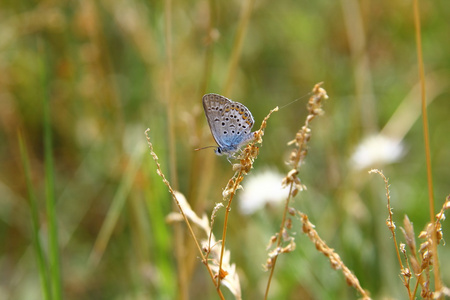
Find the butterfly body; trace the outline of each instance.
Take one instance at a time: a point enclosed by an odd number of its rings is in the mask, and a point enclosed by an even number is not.
[[[235,102],[223,96],[216,94],[207,94],[203,96],[203,106],[211,132],[218,146],[215,152],[218,155],[226,155],[230,157],[245,144],[254,139],[254,132],[251,132],[254,122],[251,112],[242,104],[238,102]]]

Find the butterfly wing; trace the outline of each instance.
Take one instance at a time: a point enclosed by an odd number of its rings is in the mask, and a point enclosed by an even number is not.
[[[215,140],[219,147],[220,152],[232,153],[238,149],[243,144],[247,142],[252,138],[251,131],[254,121],[252,114],[243,104],[233,101],[223,96],[216,94],[207,94],[203,96],[203,105],[211,132]]]
[[[226,125],[222,122],[223,116],[223,111],[225,110],[225,106],[232,101],[227,98],[217,94],[207,94],[203,96],[203,105],[205,114],[207,118],[208,124],[214,139],[220,148],[223,146],[222,139],[222,134],[221,136],[222,128]]]

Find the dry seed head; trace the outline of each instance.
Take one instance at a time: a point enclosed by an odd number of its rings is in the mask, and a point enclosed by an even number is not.
[[[386,221],[386,224],[388,228],[392,231],[393,229],[394,231],[396,227],[393,221],[392,222],[390,218],[389,217]]]
[[[296,245],[293,238],[291,238],[291,240],[289,244],[283,248],[281,249],[281,253],[289,253],[295,250],[296,246]]]
[[[421,239],[423,239],[427,238],[427,232],[426,231],[422,231],[420,232],[418,237]]]
[[[406,277],[410,278],[412,275],[409,268],[405,268],[401,270],[401,274]]]
[[[439,242],[443,239],[443,235],[442,230],[440,230],[436,232],[437,243],[439,244]]]
[[[235,192],[234,187],[234,178],[231,178],[228,182],[226,187],[222,193],[223,199],[224,201],[229,198],[231,194]]]
[[[223,203],[216,203],[213,209],[213,211],[211,215],[211,220],[213,221],[219,209],[224,207]]]
[[[297,169],[292,169],[292,170],[288,172],[287,177],[291,180],[289,181],[294,181],[297,176],[299,172]]]
[[[252,158],[256,158],[259,154],[259,147],[255,146],[252,146],[250,150],[252,151],[250,151],[250,155]]]
[[[238,158],[241,162],[238,164],[233,164],[233,170],[236,172],[242,172],[246,174],[251,170],[253,163],[253,162],[257,157],[259,153],[259,148],[252,143],[251,143],[244,148]]]
[[[286,220],[286,224],[285,225],[286,229],[290,229],[288,230],[292,229],[292,219],[289,218]]]
[[[276,247],[275,249],[270,252],[269,251],[268,257],[270,258],[274,258],[278,256],[281,252],[281,247]]]
[[[229,273],[225,270],[221,269],[219,271],[218,277],[219,276],[221,280],[225,278],[228,274]]]
[[[338,255],[336,254],[337,257],[331,256],[329,257],[331,266],[334,270],[337,270],[341,268],[340,259]]]
[[[274,242],[277,240],[278,234],[277,232],[276,234],[271,237],[271,241]]]
[[[302,158],[306,156],[308,152],[308,150],[307,149],[303,149],[300,153],[300,157],[302,157]]]
[[[284,229],[283,227],[282,231],[282,235],[283,241],[287,241],[291,239],[291,237],[290,237],[288,232],[285,227]]]
[[[311,137],[311,130],[310,128],[306,128],[305,131],[303,139],[303,142],[306,143],[310,141]]]
[[[444,286],[444,287],[441,288],[441,290],[437,291],[434,292],[434,295],[435,299],[440,299],[444,296],[446,296],[450,297],[450,289]]]
[[[420,270],[425,270],[427,268],[431,265],[432,265],[431,254],[429,251],[426,251],[422,256],[422,263],[420,268],[422,269]]]
[[[450,196],[449,196],[446,201],[443,207],[444,210],[450,209],[450,197],[449,199]]]
[[[296,169],[292,169],[292,170],[288,172],[287,176],[283,178],[282,182],[282,186],[283,188],[291,184],[292,183],[299,182],[299,180],[297,176],[298,172],[298,170]]]
[[[429,291],[428,291],[424,289],[421,291],[421,297],[424,299],[430,299],[429,295]]]
[[[269,250],[272,246],[277,240],[278,233],[276,234],[271,237],[269,242],[266,248],[266,250]]]
[[[233,179],[229,179],[229,180],[227,184],[226,189],[232,189],[234,185],[234,183]]]
[[[436,215],[436,219],[439,221],[447,219],[446,218],[444,213],[439,213]],[[443,206],[449,206],[450,204],[450,203],[447,203]],[[445,207],[442,209],[447,209],[449,208],[445,208]]]
[[[298,152],[295,151],[291,152],[290,156],[289,160],[290,158],[290,161],[295,161],[297,158],[297,153]]]
[[[360,285],[358,279],[350,272],[345,272],[344,270],[344,274],[346,279],[347,286],[348,285],[352,287],[356,288]],[[363,297],[364,300],[367,299],[371,299],[367,297]]]
[[[410,249],[412,253],[415,253],[416,252],[416,248],[415,235],[413,225],[410,221],[407,215],[406,214],[403,221],[404,227],[405,228],[401,228],[402,231],[405,237],[406,243]]]
[[[421,294],[422,298],[427,299],[434,299],[433,294],[434,293],[429,290],[429,286],[430,282],[428,280],[424,282],[423,287]]]
[[[410,261],[412,268],[413,269],[416,276],[419,276],[421,272],[420,265],[415,256],[411,255],[410,257]]]
[[[228,199],[233,192],[233,190],[231,189],[225,189],[222,193],[223,199],[225,202],[227,198]]]
[[[166,216],[165,221],[169,224],[176,222],[179,222],[183,220],[183,216],[180,213],[176,212],[171,212]]]
[[[263,131],[260,129],[265,129],[267,125],[266,119],[265,118],[262,122],[261,126],[259,131]]]
[[[288,212],[291,216],[295,216],[296,212],[296,209],[292,207],[290,207],[288,208]]]
[[[428,239],[420,245],[418,252],[419,251],[422,255],[428,255],[429,252],[432,246],[433,241],[432,241],[431,237],[430,239]]]
[[[431,237],[433,233],[433,229],[434,229],[432,224],[430,223],[428,223],[426,229],[427,234],[431,239]]]
[[[232,165],[232,169],[234,172],[238,172],[242,170],[243,169],[243,165],[241,163],[237,163]]]
[[[248,174],[252,168],[252,161],[249,159],[245,159],[247,160],[243,160],[241,161],[242,165],[241,163],[242,168],[239,171],[243,172],[244,174]]]
[[[346,282],[348,286],[353,286],[354,284],[352,280],[348,277],[344,277],[346,278]]]
[[[273,258],[268,258],[265,265],[263,265],[263,267],[265,270],[266,271],[272,268],[273,266],[273,260],[274,262]]]
[[[284,177],[282,180],[281,184],[282,188],[286,188],[284,187],[288,186],[289,182],[288,184],[287,179],[288,181],[287,177]]]
[[[295,186],[295,190],[297,191],[299,191],[297,190],[302,191],[307,189],[306,186],[300,183],[300,181],[299,179]]]
[[[430,241],[427,240],[427,241],[420,244],[419,252],[422,253],[424,253],[427,249],[428,251],[428,249],[430,245]]]

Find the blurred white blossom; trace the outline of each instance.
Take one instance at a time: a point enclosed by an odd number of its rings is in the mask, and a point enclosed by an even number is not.
[[[282,189],[281,184],[284,177],[282,174],[270,169],[267,169],[258,173],[252,173],[243,184],[244,189],[239,198],[239,210],[244,214],[251,214],[259,209],[263,208],[266,204],[270,203],[274,204],[282,201],[286,199],[288,195],[288,189]]]
[[[380,165],[384,165],[398,161],[402,157],[404,153],[404,147],[400,140],[393,139],[383,135],[377,135],[365,138],[357,147],[351,158],[351,165],[357,169],[362,169],[368,167],[375,167]]]

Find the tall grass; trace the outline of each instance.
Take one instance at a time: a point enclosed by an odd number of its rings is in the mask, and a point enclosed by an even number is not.
[[[412,248],[407,242],[400,267],[390,228],[385,226],[388,215],[384,185],[366,171],[378,167],[389,180],[393,224],[400,224],[406,214],[416,233],[426,238],[416,243],[436,246],[442,232],[444,241],[450,225],[440,217],[433,219],[444,204],[449,191],[450,163],[448,129],[450,58],[448,39],[449,2],[363,2],[344,0],[336,2],[198,1],[110,1],[40,2],[1,2],[0,7],[0,221],[0,298],[13,299],[175,299],[232,298],[239,289],[244,299],[263,299],[266,289],[268,299],[357,299],[362,294],[345,283],[351,272],[371,298],[408,298],[405,257],[411,263]],[[322,80],[330,98],[324,105],[325,114],[314,121],[306,158],[297,175],[307,190],[300,192],[289,205],[296,213],[282,226],[284,206],[271,200],[250,214],[240,209],[242,191],[237,189],[228,210],[222,201],[224,189],[234,172],[227,161],[208,150],[193,151],[197,148],[214,144],[200,103],[203,93],[218,92],[249,107],[258,125],[271,109],[301,99],[271,115],[257,159],[241,184],[248,193],[247,182],[268,168],[284,175],[291,148],[284,145],[293,138],[309,114],[305,106],[311,86]],[[422,290],[433,291],[450,284],[450,252],[444,244],[430,250],[440,261],[422,274],[431,281],[416,281],[412,264],[409,293],[419,298]],[[177,194],[186,196],[192,232],[179,219],[178,209],[156,171],[153,159],[148,154],[143,131],[150,127],[151,141],[162,170]],[[296,248],[278,257],[268,289],[269,273],[262,268],[271,253],[266,247],[274,233],[287,226]],[[349,273],[332,272],[324,253],[338,254]],[[208,242],[210,249],[196,244],[191,235]],[[419,234],[430,222],[436,229]],[[397,242],[405,242],[396,225]],[[226,240],[221,242],[226,217]],[[424,258],[416,247],[416,261]],[[208,271],[204,264],[218,262]],[[317,252],[318,244],[330,251]],[[418,119],[423,115],[429,118],[424,124]],[[224,286],[231,282],[232,292]]]

